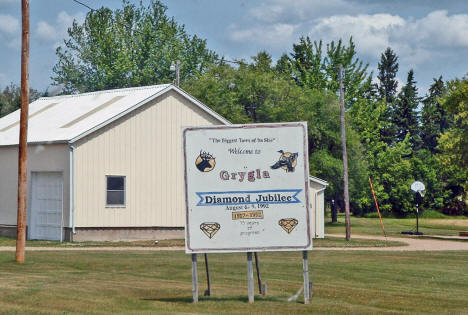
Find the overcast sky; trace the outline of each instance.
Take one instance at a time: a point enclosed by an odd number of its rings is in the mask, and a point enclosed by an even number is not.
[[[249,58],[261,50],[266,50],[276,59],[283,53],[288,53],[301,36],[310,36],[312,40],[322,39],[325,43],[342,38],[347,41],[350,35],[354,37],[359,58],[369,65],[371,70],[375,70],[381,54],[388,45],[398,54],[400,64],[399,79],[404,82],[409,69],[414,68],[417,83],[421,93],[425,93],[433,78],[441,75],[446,79],[460,78],[468,73],[468,0],[393,0],[389,1],[375,0],[171,0],[165,0],[169,15],[185,26],[189,33],[207,39],[208,47],[229,58]],[[66,37],[66,30],[73,20],[83,21],[87,9],[70,0],[31,0],[31,40],[30,73],[31,87],[44,91],[51,83],[52,67],[56,62],[55,49]],[[10,82],[20,83],[21,15],[20,0],[0,0],[0,89]],[[121,0],[80,0],[94,8],[103,6],[114,8],[121,6]]]

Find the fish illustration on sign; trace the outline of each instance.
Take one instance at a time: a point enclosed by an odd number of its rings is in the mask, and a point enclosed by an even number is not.
[[[282,154],[281,155],[279,159],[275,164],[270,167],[273,169],[283,168],[286,172],[294,172],[294,170],[297,164],[298,153],[285,152],[282,150],[277,151]]]

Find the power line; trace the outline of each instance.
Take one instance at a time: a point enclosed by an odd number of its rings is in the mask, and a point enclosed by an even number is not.
[[[97,11],[84,3],[77,0],[71,0],[74,1],[76,3],[77,3],[87,8],[91,11]]]
[[[220,58],[212,57],[216,60],[221,62],[225,62],[235,64],[239,64],[239,65],[243,64],[247,64],[246,63],[242,61],[230,60],[224,58]],[[77,0],[71,0],[74,2],[86,8],[90,11],[92,12],[96,12],[97,10],[82,2]],[[143,34],[137,30],[132,30],[135,32],[140,34],[141,35],[145,35]],[[113,19],[113,17],[110,18],[115,22],[113,23],[119,24],[116,20]],[[127,26],[127,27],[129,26],[125,25],[123,26]],[[120,24],[121,25],[123,25],[124,24]]]

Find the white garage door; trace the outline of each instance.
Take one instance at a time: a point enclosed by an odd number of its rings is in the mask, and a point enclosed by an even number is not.
[[[31,182],[32,180],[31,190],[29,236],[30,239],[52,240],[62,240],[62,210],[63,182],[62,173],[56,172],[32,172]]]

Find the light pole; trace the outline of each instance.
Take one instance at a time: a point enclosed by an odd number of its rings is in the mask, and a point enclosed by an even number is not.
[[[180,64],[181,64],[180,60],[176,60],[174,63],[174,60],[171,64],[170,69],[171,71],[175,71],[176,76],[175,80],[175,84],[178,88],[179,87],[180,79]]]
[[[421,190],[421,191],[416,192],[415,198],[416,198],[416,235],[423,235],[423,233],[421,232],[419,232],[419,225],[418,221],[419,217],[419,205],[422,201],[422,197],[423,198],[425,194],[425,190]]]
[[[422,201],[423,196],[424,198],[425,192],[425,187],[423,183],[419,181],[414,181],[411,186],[411,190],[415,193],[416,207],[416,232],[412,231],[406,231],[402,232],[402,234],[421,235],[423,235],[423,233],[419,231],[419,205]]]

